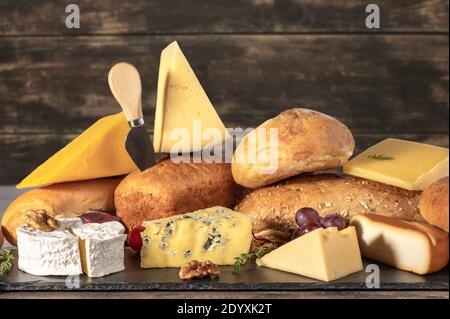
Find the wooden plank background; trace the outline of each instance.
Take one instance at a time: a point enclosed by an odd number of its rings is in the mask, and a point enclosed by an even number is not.
[[[96,1],[80,0],[81,29],[65,29],[65,6],[73,1],[1,0],[0,8],[0,184],[13,184],[100,117],[120,110],[107,86],[107,72],[114,63],[125,60],[135,64],[141,72],[143,83],[143,104],[147,122],[152,126],[160,51],[173,40],[178,41],[226,126],[254,127],[290,106],[306,106],[335,116],[348,125],[355,135],[358,151],[386,137],[396,137],[448,146],[449,110],[448,88],[449,34],[448,1],[435,0],[377,1],[381,8],[381,30],[367,30],[364,25],[366,1],[350,0],[335,1],[253,0],[241,1],[219,0],[136,0],[127,2],[115,0]]]

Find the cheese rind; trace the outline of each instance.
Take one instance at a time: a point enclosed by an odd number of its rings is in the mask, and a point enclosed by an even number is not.
[[[160,66],[158,80],[158,87],[154,126],[154,148],[156,152],[175,153],[180,152],[187,153],[199,151],[206,147],[221,143],[230,137],[228,132],[219,117],[186,58],[180,48],[177,42],[172,42],[161,52]],[[212,132],[212,128],[217,134],[206,135]],[[186,132],[187,136],[182,134]]]
[[[19,269],[28,273],[39,276],[56,275],[66,276],[71,275],[77,275],[82,273],[82,269],[80,259],[80,253],[78,245],[78,238],[66,230],[62,229],[51,232],[43,232],[30,228],[26,225],[22,225],[16,229],[17,237],[17,245],[19,254],[18,265]]]
[[[72,232],[79,237],[80,255],[83,272],[90,277],[100,277],[124,270],[124,243],[127,237],[124,233],[125,229],[121,223],[116,221],[112,221],[100,224],[94,223],[82,224],[72,228]]]
[[[338,279],[363,269],[356,233],[354,227],[348,227],[340,231],[333,227],[331,228],[320,228],[295,239],[281,246],[257,260],[257,265],[293,273],[324,281],[330,281]]]
[[[178,267],[192,260],[204,261],[209,260],[218,265],[229,265],[234,264],[236,256],[249,251],[252,238],[250,217],[223,207],[217,206],[195,212],[142,223],[145,229],[141,234],[143,245],[141,251],[141,268],[150,268]]]
[[[350,222],[357,230],[361,253],[365,256],[372,259],[406,271],[414,272],[422,275],[438,271],[447,265],[449,257],[449,246],[448,233],[433,226],[425,223],[411,222],[396,219],[372,214],[366,214],[364,215],[357,215],[352,218]]]
[[[116,221],[101,223],[88,223],[84,224],[80,218],[58,219],[60,225],[57,230],[50,232],[44,232],[22,225],[17,228],[17,243],[19,255],[19,269],[31,274],[43,276],[52,275],[77,275],[83,273],[90,277],[99,277],[124,270],[124,243],[126,239],[124,232],[125,228],[122,224]]]
[[[125,149],[125,139],[130,129],[123,113],[119,113],[113,115],[107,116],[99,120],[63,148],[56,153],[33,171],[18,184],[16,188],[23,188],[32,187],[55,183],[93,179],[97,178],[115,176],[127,174],[137,169],[130,157]]]
[[[348,162],[344,164],[344,173],[376,181],[410,190],[422,190],[438,179],[449,175],[449,149],[420,143],[389,138],[371,147]],[[392,158],[386,160],[374,159],[372,155],[381,155]]]

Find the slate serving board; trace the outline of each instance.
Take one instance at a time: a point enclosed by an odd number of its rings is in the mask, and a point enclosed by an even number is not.
[[[139,257],[133,254],[130,250],[125,249],[125,271],[99,278],[90,278],[84,275],[72,277],[56,276],[43,277],[30,275],[17,269],[17,258],[14,263],[14,269],[0,280],[0,291],[70,291],[77,290],[92,291],[151,290],[364,290],[368,289],[365,283],[368,273],[362,271],[332,282],[327,283],[296,275],[266,268],[261,268],[253,264],[246,265],[239,273],[234,273],[231,266],[221,267],[222,273],[219,279],[206,279],[190,281],[183,281],[178,278],[178,269],[140,269],[139,264]],[[380,289],[389,290],[449,290],[449,271],[448,267],[437,273],[425,276],[421,276],[399,270],[379,264],[380,270]],[[365,266],[373,262],[365,260]],[[17,256],[17,251],[13,253]]]

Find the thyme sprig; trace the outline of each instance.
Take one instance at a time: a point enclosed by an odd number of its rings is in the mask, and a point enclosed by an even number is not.
[[[368,157],[376,160],[393,160],[394,158],[394,157],[383,155],[385,154],[371,154],[373,155],[369,155]]]
[[[236,260],[233,267],[236,272],[240,271],[243,265],[244,265],[249,261],[253,259],[257,259],[262,257],[276,248],[276,246],[272,247],[264,247],[254,252],[246,253],[244,253],[234,258]]]
[[[14,259],[14,257],[11,251],[7,249],[5,249],[0,251],[0,277],[2,277],[9,272],[12,268],[12,262]]]

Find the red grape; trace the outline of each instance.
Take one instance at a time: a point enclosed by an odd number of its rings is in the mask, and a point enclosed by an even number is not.
[[[146,228],[142,226],[138,226],[134,228],[133,228],[128,235],[128,239],[127,240],[128,244],[135,252],[139,252],[141,250],[142,246],[142,242],[141,231],[142,233],[145,229]]]
[[[320,224],[321,220],[320,216],[316,210],[312,208],[308,207],[305,207],[298,210],[295,216],[296,222],[300,227],[303,227],[308,225],[309,224]]]
[[[337,227],[339,231],[347,227],[348,226],[347,223],[346,219],[342,217],[337,214],[330,214],[332,215],[328,215],[323,218],[322,219],[321,223],[324,228],[333,227]]]
[[[312,231],[319,228],[323,228],[322,227],[320,224],[314,223],[310,223],[300,229],[302,230],[301,235],[303,235]]]
[[[295,229],[292,235],[292,239],[295,239],[308,233],[314,230],[323,227],[319,224],[315,223],[311,223],[302,227]]]

